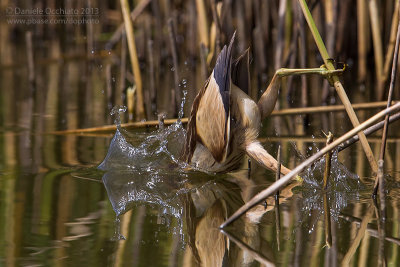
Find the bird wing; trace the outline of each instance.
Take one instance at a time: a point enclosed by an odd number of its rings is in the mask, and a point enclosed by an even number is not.
[[[249,48],[232,63],[232,82],[245,93],[248,94],[250,93],[250,83],[249,62]]]
[[[205,90],[200,100],[197,112],[196,113],[196,131],[197,135],[203,144],[211,153],[216,161],[220,162],[225,159],[229,142],[230,126],[230,99],[231,77],[231,59],[232,45],[236,34],[234,34],[228,47],[224,46],[224,47],[218,57],[216,64],[207,84],[206,85]]]

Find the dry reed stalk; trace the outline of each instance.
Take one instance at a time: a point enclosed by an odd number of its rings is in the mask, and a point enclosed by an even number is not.
[[[236,22],[237,34],[238,46],[240,51],[245,51],[243,50],[247,49],[247,45],[246,40],[250,39],[251,38],[251,34],[248,35],[247,33],[245,21],[245,16],[243,10],[243,2],[241,1],[235,1],[234,6],[234,10],[237,23]]]
[[[28,79],[31,86],[34,85],[35,81],[35,72],[34,61],[33,48],[32,37],[32,33],[31,31],[27,31],[25,35],[26,47],[27,59],[28,65]]]
[[[106,132],[114,131],[117,129],[116,125],[104,125],[106,126],[102,126],[90,128],[78,129],[66,130],[50,132],[49,134],[82,134]],[[155,127],[159,125],[159,121],[157,120],[153,120],[149,121],[131,122],[121,124],[121,127],[129,129],[130,128],[138,128],[151,127]],[[164,125],[169,125],[177,122],[179,120],[177,119],[168,119],[164,120]],[[187,123],[187,118],[183,118],[179,121],[184,124]]]
[[[206,47],[207,48],[209,48],[209,34],[207,18],[205,4],[204,5],[204,0],[196,0],[197,16],[198,25],[198,29],[200,41],[199,43],[203,43]]]
[[[216,58],[218,54],[216,54],[216,45],[215,47],[216,39],[216,27],[214,23],[211,23],[210,32],[210,47],[209,52],[207,58],[207,64],[210,65],[212,64],[212,61],[215,55]]]
[[[128,114],[128,120],[129,122],[133,121],[134,115],[135,97],[136,90],[136,86],[134,87],[129,87],[127,90],[126,95]]]
[[[275,195],[275,206],[274,208],[275,212],[276,232],[276,237],[278,248],[278,252],[280,249],[280,227],[281,229],[280,222],[280,218],[279,199],[279,191],[278,189]],[[277,164],[276,181],[280,179],[281,173],[281,145],[278,146],[277,160]]]
[[[324,213],[324,217],[325,235],[325,240],[326,244],[330,249],[332,246],[332,236],[331,225],[330,206],[326,190],[323,194]]]
[[[286,115],[296,115],[299,113],[315,113],[319,112],[340,111],[344,111],[344,108],[341,106],[320,106],[322,107],[308,108],[304,108],[299,111],[299,108],[289,109],[285,109],[278,111],[273,111],[271,115],[277,116]],[[76,129],[52,132],[50,133],[57,134],[62,134],[85,133],[91,133],[99,131],[110,131],[116,129],[115,125],[105,125],[107,126],[102,126],[90,128]],[[123,127],[133,128],[134,127],[138,128],[143,127],[151,127],[157,125],[156,121],[151,121],[135,122],[133,123],[123,124]],[[369,103],[354,104],[355,109],[364,109],[382,107],[387,103],[385,102],[379,102],[375,103],[381,105],[372,105],[372,107],[368,107]],[[364,131],[365,134],[368,135],[382,128],[384,123],[383,121]],[[339,147],[339,150],[342,150],[350,145],[355,142],[359,140],[357,135],[347,142],[344,143],[343,148]],[[389,123],[391,123],[399,119],[400,119],[400,113],[397,113],[391,116],[390,115]],[[171,120],[166,120],[166,124],[170,124],[174,123],[179,119],[169,119]],[[182,123],[186,123],[188,118],[182,118]]]
[[[390,68],[392,61],[393,57],[392,56],[394,52],[396,40],[396,34],[399,22],[399,11],[398,13],[399,7],[399,3],[397,0],[395,3],[395,7],[393,13],[391,25],[390,36],[386,54],[385,59],[383,70],[383,77],[386,81],[389,74]]]
[[[363,83],[366,81],[367,69],[367,22],[368,22],[366,2],[365,0],[357,0],[357,26],[358,56],[358,81]]]
[[[385,121],[382,121],[364,130],[364,134],[367,135],[369,135],[383,128],[384,126]],[[339,152],[351,145],[359,140],[358,136],[357,135],[342,144],[338,147],[338,150]],[[389,120],[389,124],[390,123],[394,122],[400,119],[400,113],[397,113],[390,116]]]
[[[395,84],[397,70],[400,39],[400,24],[399,22],[396,37],[396,41],[394,53],[392,63],[392,69],[391,78],[388,95],[387,103],[387,107],[390,107],[392,100],[393,96],[393,92]],[[385,120],[384,127],[382,135],[382,140],[380,154],[380,160],[384,160],[385,154],[386,145],[386,141],[388,130],[388,124],[389,118],[388,114],[385,118]],[[381,182],[384,182],[377,179],[376,178],[374,189],[374,195],[376,195],[377,191],[377,184]],[[383,190],[382,192],[379,193],[383,193]],[[400,10],[397,11],[400,12]],[[383,175],[382,178],[383,180]]]
[[[121,40],[121,54],[120,73],[120,84],[119,82],[118,92],[116,92],[115,104],[118,105],[122,105],[123,101],[123,93],[126,87],[126,58],[127,52],[126,35],[124,30],[123,29]]]
[[[329,55],[335,58],[335,44],[337,28],[337,13],[338,5],[337,0],[324,0],[325,14],[325,21],[326,43],[326,47]],[[327,80],[323,81],[322,98],[322,103],[326,104],[330,102],[329,99],[332,94],[332,88],[329,84]]]
[[[215,55],[219,55],[221,48],[221,30],[220,15],[220,11],[218,15],[216,0],[210,0],[212,13],[213,21],[212,27],[214,27],[215,31],[214,42],[211,42],[211,45],[214,47]],[[221,4],[221,2],[217,4],[221,7],[222,2]]]
[[[296,0],[294,6],[295,19],[297,22],[298,36],[299,54],[299,58],[300,68],[306,68],[307,56],[307,49],[304,17],[302,14],[301,8],[298,2]],[[307,107],[308,105],[308,101],[307,94],[308,96],[307,83],[307,79],[306,75],[302,75],[301,78],[301,107]]]
[[[384,110],[383,110],[356,127],[351,130],[334,141],[329,145],[325,147],[307,159],[279,180],[275,182],[266,189],[257,194],[240,208],[221,225],[220,228],[224,228],[250,209],[274,193],[281,188],[286,184],[296,175],[302,171],[308,166],[315,161],[321,157],[326,153],[330,151],[342,143],[374,123],[386,115],[396,111],[400,110],[400,102]]]
[[[349,215],[339,214],[338,218],[339,217],[349,222],[354,223],[359,226],[361,224],[362,220],[359,218]],[[374,237],[379,238],[379,234],[377,230],[372,225],[368,225],[367,228],[367,230],[370,236]],[[392,243],[398,245],[396,246],[400,246],[400,239],[398,238],[391,237],[385,236],[385,240]]]
[[[86,26],[86,36],[87,52],[87,56],[89,60],[93,60],[92,59],[94,55],[94,33],[93,24],[91,23],[87,23]],[[88,5],[84,7],[90,8],[92,7],[91,0],[89,0],[85,3]]]
[[[176,41],[176,36],[174,24],[172,19],[171,18],[167,20],[169,21],[168,22],[169,42],[173,61],[174,75],[174,88],[173,93],[174,97],[171,102],[171,106],[173,106],[175,115],[177,115],[182,96],[180,88],[179,73],[178,57]]]
[[[201,79],[202,81],[206,81],[208,75],[207,60],[207,50],[206,46],[202,43],[201,43],[199,48],[200,50],[200,61],[201,67],[200,65],[201,75]]]
[[[106,105],[108,108],[106,112],[112,108],[113,104],[113,89],[112,82],[112,70],[111,72],[112,67],[111,63],[107,63],[105,70],[106,76],[106,92],[105,96],[106,100]]]
[[[151,109],[152,113],[156,112],[157,108],[157,102],[156,100],[157,96],[157,92],[155,88],[155,71],[154,66],[153,45],[153,41],[149,39],[147,43],[148,58],[149,72],[149,88],[151,105]]]
[[[144,110],[143,95],[142,80],[140,70],[139,62],[136,49],[135,39],[132,21],[130,17],[128,0],[121,0],[121,7],[125,24],[125,30],[126,32],[131,63],[133,70],[136,88],[136,100],[137,98],[136,107],[136,119],[141,120],[145,118]]]
[[[271,116],[294,115],[303,114],[311,114],[325,112],[333,112],[346,111],[345,107],[341,105],[333,105],[331,106],[319,106],[313,107],[297,108],[293,108],[278,110],[274,110],[271,114]],[[384,101],[383,101],[378,102],[362,103],[352,104],[351,107],[355,110],[369,109],[376,108],[381,108],[386,106],[388,102]]]
[[[279,8],[278,12],[279,18],[278,22],[277,35],[276,45],[275,49],[274,68],[277,69],[281,68],[282,66],[283,51],[284,45],[285,22],[286,9],[287,5],[287,0],[283,0],[279,2]]]
[[[378,260],[379,266],[386,266],[386,262],[384,254],[385,252],[384,244],[386,232],[385,234],[386,209],[386,204],[385,197],[386,199],[385,188],[385,182],[383,168],[384,160],[379,158],[378,163],[378,172],[376,180],[379,180],[379,208],[378,221],[379,243],[379,247]]]
[[[366,213],[366,214],[360,224],[357,234],[352,243],[346,254],[344,256],[342,261],[341,266],[350,266],[350,261],[358,248],[361,241],[365,235],[368,225],[368,224],[372,218],[373,212],[374,210],[372,204],[371,204]]]
[[[302,9],[305,17],[313,36],[320,53],[328,70],[336,70],[332,62],[320,35],[314,21],[308,8],[305,0],[299,0]],[[344,88],[337,75],[333,75],[330,82],[333,83],[334,86],[338,95],[346,109],[346,111],[354,127],[356,127],[360,124],[358,119],[351,105],[351,103],[344,89]],[[371,149],[365,135],[361,131],[359,135],[362,146],[373,172],[376,173],[377,171],[377,164]]]
[[[282,67],[284,53],[285,41],[285,26],[286,10],[288,5],[287,0],[283,0],[279,2],[278,17],[277,35],[276,39],[274,53],[275,51],[274,62],[274,67],[276,70]],[[274,118],[275,129],[278,135],[283,133],[284,124],[282,119],[278,118]],[[282,108],[279,98],[275,106],[274,110],[278,110]],[[253,37],[256,41],[258,38],[258,34],[262,34],[254,29]],[[287,94],[284,92],[285,88],[281,87],[282,96]],[[266,57],[262,55],[263,57],[257,56],[261,59]]]
[[[122,35],[125,28],[125,26],[123,22],[122,24],[118,26],[117,30],[114,32],[112,36],[108,41],[105,46],[107,50],[108,50],[112,49],[115,44],[120,40]],[[133,10],[130,14],[130,16],[133,23],[137,18],[144,10],[150,2],[155,2],[157,1],[147,0],[141,0]],[[121,7],[123,6],[121,2]]]
[[[383,54],[380,23],[379,19],[379,15],[378,6],[376,0],[368,0],[369,4],[369,10],[371,21],[372,38],[373,42],[374,52],[375,64],[375,68],[377,83],[377,99],[380,100],[383,98],[384,81],[383,80]]]
[[[332,151],[329,151],[329,152],[325,154],[325,166],[323,180],[323,189],[327,191],[329,179],[330,175],[331,167],[331,163]],[[327,141],[326,139],[326,145],[329,145],[333,140],[333,135],[330,131],[327,136],[326,134]]]

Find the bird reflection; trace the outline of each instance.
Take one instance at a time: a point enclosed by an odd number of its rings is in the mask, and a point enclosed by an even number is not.
[[[158,176],[159,180],[155,182],[153,176],[138,176],[131,172],[108,172],[104,174],[103,181],[110,201],[114,210],[118,216],[123,214],[140,204],[155,205],[167,216],[172,216],[178,219],[181,228],[179,232],[184,231],[186,244],[190,249],[186,254],[184,266],[250,266],[256,260],[270,263],[273,267],[274,258],[269,244],[261,235],[259,230],[261,218],[267,212],[274,209],[274,197],[266,200],[267,205],[260,205],[252,209],[233,224],[231,228],[225,229],[232,232],[236,238],[251,250],[257,252],[256,256],[229,238],[220,231],[219,227],[225,220],[257,191],[257,184],[247,178],[246,170],[232,175],[226,175],[223,179],[200,176],[195,172],[187,174],[189,179],[184,179],[182,173],[176,172],[178,178],[169,176]],[[281,191],[281,202],[292,196],[292,189],[298,182],[290,185]]]

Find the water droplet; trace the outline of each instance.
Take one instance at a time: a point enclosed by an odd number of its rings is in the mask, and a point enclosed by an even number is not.
[[[115,77],[112,77],[112,82],[115,82],[116,81]]]
[[[120,114],[126,112],[127,108],[126,106],[114,106],[111,111],[110,114],[111,116],[116,115],[114,121],[114,122],[118,128],[120,127],[121,123]]]
[[[91,54],[94,54],[94,50],[93,51],[92,49]]]

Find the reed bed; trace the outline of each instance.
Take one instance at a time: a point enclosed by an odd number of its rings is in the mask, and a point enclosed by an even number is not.
[[[153,0],[131,1],[131,23],[126,23],[128,10],[127,1],[109,3],[92,0],[89,5],[100,9],[99,23],[88,27],[59,26],[60,33],[74,38],[77,46],[84,37],[90,43],[85,46],[89,58],[104,54],[110,58],[111,69],[115,82],[111,92],[112,105],[119,104],[122,98],[127,105],[127,88],[136,83],[137,91],[136,120],[155,119],[158,113],[165,112],[169,118],[175,117],[180,106],[182,90],[188,91],[185,109],[186,113],[196,93],[202,87],[205,77],[209,75],[219,50],[237,29],[238,36],[235,54],[250,47],[252,87],[251,96],[256,100],[267,86],[270,79],[277,68],[284,67],[296,68],[317,67],[327,61],[327,55],[335,62],[347,63],[349,67],[342,80],[344,84],[350,84],[349,97],[352,103],[385,100],[388,93],[387,87],[398,22],[397,1],[389,1],[384,5],[380,5],[375,1],[356,1],[352,4],[339,1],[310,1],[309,6],[316,25],[326,46],[328,54],[320,56],[313,41],[298,1],[214,1],[195,0],[191,1],[169,1]],[[340,98],[328,84],[319,77],[293,77],[286,80],[282,86],[282,92],[277,107],[281,108],[329,105],[341,102]],[[28,28],[34,33],[33,41],[52,38],[60,38],[56,34],[48,36],[41,25],[33,25]],[[17,29],[26,30],[27,25],[8,25],[8,33]],[[64,2],[63,6],[76,8],[87,5],[82,3],[68,4]],[[7,67],[14,63],[1,60],[1,67]],[[399,98],[398,83],[393,98]],[[72,54],[62,50],[61,56],[65,57]],[[126,68],[126,58],[131,59]],[[130,49],[127,54],[125,41]],[[126,27],[130,28],[125,38]],[[283,131],[288,131],[282,123]],[[375,75],[366,75],[367,71]]]

